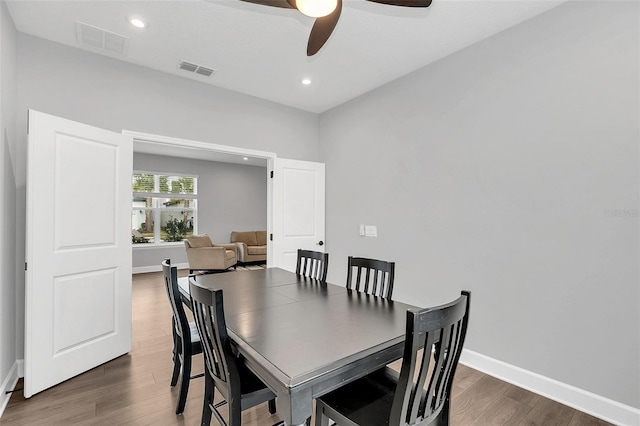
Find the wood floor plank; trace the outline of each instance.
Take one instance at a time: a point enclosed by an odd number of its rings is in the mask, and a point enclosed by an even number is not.
[[[594,417],[582,412],[576,411],[575,412],[568,426],[613,426],[612,424],[603,420]]]
[[[528,426],[562,426],[569,425],[575,412],[574,410],[569,407],[548,399],[541,399],[531,410],[527,416],[523,420],[519,425]]]
[[[504,395],[491,402],[484,411],[472,424],[474,426],[489,426],[516,425],[520,423],[530,411],[532,408],[527,405],[508,398]]]
[[[456,400],[452,400],[451,415],[452,424],[471,425],[479,417],[480,417],[492,402],[501,397],[508,388],[509,384],[487,375],[485,375],[472,385],[465,391],[456,396]]]
[[[204,387],[202,378],[191,380],[185,411],[181,416],[174,414],[179,388],[169,386],[173,366],[172,359],[171,312],[161,273],[137,274],[133,278],[133,323],[131,352],[27,399],[18,391],[13,393],[0,421],[0,426],[76,426],[136,426],[143,425],[166,426],[194,426],[200,424]],[[463,365],[459,365],[453,387],[451,425],[456,426],[566,425],[571,426],[609,426],[608,423],[487,375]],[[280,420],[280,416],[269,414],[266,403],[243,412],[242,426],[270,426]],[[202,355],[194,356],[192,374],[201,373],[204,368]],[[401,363],[396,362],[391,365],[399,370]],[[187,276],[187,271],[181,270],[178,276]],[[17,390],[22,388],[22,381],[18,382]]]

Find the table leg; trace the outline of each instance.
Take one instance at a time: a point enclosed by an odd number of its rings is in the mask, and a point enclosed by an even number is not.
[[[277,404],[278,413],[283,419],[286,426],[303,426],[308,425],[307,421],[311,418],[312,412],[313,399],[311,389],[307,389],[305,390],[297,391],[285,396],[278,395]]]

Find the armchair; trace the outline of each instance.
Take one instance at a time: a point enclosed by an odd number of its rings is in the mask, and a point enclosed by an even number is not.
[[[237,249],[235,244],[213,244],[210,238],[206,233],[202,235],[194,235],[184,240],[189,266],[189,273],[193,273],[193,271],[219,271],[228,269],[232,266],[235,268],[237,264]]]

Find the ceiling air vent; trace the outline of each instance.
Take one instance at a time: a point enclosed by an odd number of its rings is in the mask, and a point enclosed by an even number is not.
[[[76,20],[76,34],[78,43],[82,46],[101,51],[103,53],[114,55],[124,55],[127,53],[129,41],[129,37],[114,33]]]
[[[214,69],[206,67],[189,62],[185,61],[181,61],[179,64],[179,69],[190,72],[192,72],[208,77],[212,75],[215,71]]]

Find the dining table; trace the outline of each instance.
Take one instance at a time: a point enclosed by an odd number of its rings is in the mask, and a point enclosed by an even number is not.
[[[178,279],[182,300],[189,301],[189,279],[193,278],[198,285],[206,288],[223,290],[225,318],[229,335],[235,344],[240,358],[277,396],[277,412],[287,425],[303,425],[312,414],[313,399],[378,369],[402,357],[406,330],[406,311],[418,307],[347,289],[344,285],[325,283],[278,268],[234,271],[224,273],[195,275]]]

